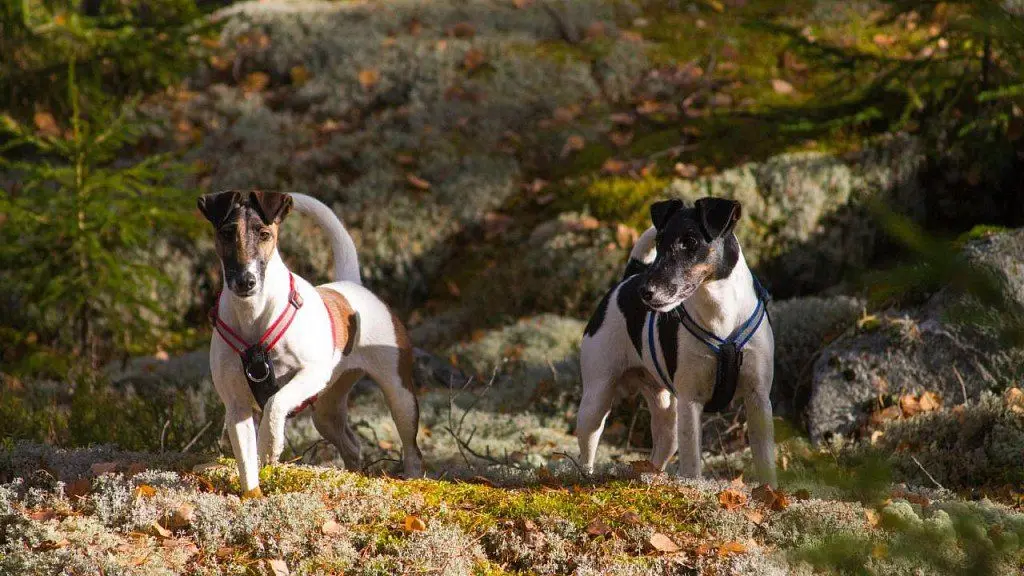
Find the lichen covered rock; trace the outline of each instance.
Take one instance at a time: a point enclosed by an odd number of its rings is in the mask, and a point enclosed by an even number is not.
[[[781,155],[762,162],[748,163],[716,175],[690,180],[675,180],[667,193],[691,201],[704,196],[731,198],[742,202],[744,215],[736,230],[748,264],[764,271],[780,295],[807,294],[831,286],[846,273],[863,267],[871,262],[881,242],[882,235],[876,220],[868,211],[866,202],[878,202],[893,210],[917,219],[924,216],[923,194],[916,179],[923,164],[923,155],[916,140],[905,136],[895,136],[847,157],[808,152]]]
[[[1000,390],[1018,382],[1024,373],[1024,350],[1005,343],[993,327],[979,321],[994,311],[979,307],[947,285],[919,306],[881,312],[869,322],[834,342],[824,350],[814,365],[811,399],[806,416],[811,437],[818,441],[831,432],[851,433],[863,422],[866,414],[880,396],[934,392],[950,405],[978,398],[983,391]],[[1003,287],[1010,303],[1024,304],[1024,230],[1016,230],[973,241],[966,246],[961,257],[994,273]]]

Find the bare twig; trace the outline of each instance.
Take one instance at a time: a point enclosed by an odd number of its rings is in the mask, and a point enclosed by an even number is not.
[[[482,454],[472,449],[470,443],[477,430],[476,426],[470,431],[467,439],[463,440],[461,436],[465,419],[494,384],[499,370],[496,367],[489,381],[482,391],[474,396],[474,398],[466,408],[456,424],[453,416],[455,407],[454,390],[451,379],[449,389],[449,404],[448,425],[444,428],[456,442],[460,453],[467,465],[475,472],[476,468],[470,461],[467,454],[495,465],[522,469],[522,467],[508,461],[506,456],[506,463],[490,456],[488,445],[486,454]],[[462,390],[466,389],[472,381],[470,380],[463,386]]]
[[[569,454],[564,452],[557,451],[552,453],[554,455],[558,455],[563,457],[569,460],[574,466],[582,479],[584,479],[588,476],[583,469],[577,460]]]
[[[181,453],[187,453],[190,449],[199,439],[212,425],[212,421],[208,421],[204,427],[181,449]]]
[[[388,462],[401,463],[401,460],[384,456],[374,460],[366,464],[361,468],[361,472],[365,473],[371,467],[382,462]]]
[[[162,429],[160,439],[160,452],[162,455],[165,451],[165,445],[166,435],[171,423],[169,419],[165,421]]]
[[[929,473],[917,459],[915,456],[911,455],[911,458],[920,469],[935,485],[935,486],[941,490],[945,490],[945,488]]]
[[[955,365],[952,366],[954,374],[959,382],[963,398],[963,403],[966,405],[968,402],[968,397],[967,393],[964,379]]]
[[[315,453],[315,449],[321,444],[326,441],[323,439],[318,439],[310,444],[302,453],[300,456],[300,461],[305,461],[307,455],[311,453]],[[312,460],[309,461],[312,463]]]

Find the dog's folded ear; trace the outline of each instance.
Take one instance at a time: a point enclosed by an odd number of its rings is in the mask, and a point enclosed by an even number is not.
[[[695,204],[703,233],[704,233],[708,242],[731,232],[741,216],[741,205],[737,201],[720,198],[706,197],[697,200]]]
[[[275,223],[280,223],[288,214],[291,210],[293,205],[293,199],[289,194],[277,192],[253,191],[250,196],[253,207],[256,208],[265,224],[269,225]]]
[[[216,227],[220,227],[229,217],[241,200],[241,192],[231,190],[202,195],[198,199],[197,206],[201,213]]]
[[[672,199],[658,202],[651,205],[650,209],[651,219],[653,224],[657,230],[662,230],[674,214],[684,207],[683,201],[679,199]]]

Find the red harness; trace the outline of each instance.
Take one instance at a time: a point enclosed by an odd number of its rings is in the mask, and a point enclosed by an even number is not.
[[[287,331],[303,304],[303,300],[296,288],[294,275],[290,273],[289,278],[290,285],[289,298],[289,304],[263,334],[258,341],[258,345],[264,345],[267,354],[273,349]],[[251,347],[244,339],[219,317],[219,307],[220,293],[218,293],[214,306],[210,310],[209,316],[215,330],[230,348],[244,360],[244,351]],[[317,400],[317,395],[314,394],[289,413],[288,418],[295,416]]]

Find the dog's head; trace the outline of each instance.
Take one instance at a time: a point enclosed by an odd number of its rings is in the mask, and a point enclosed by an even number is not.
[[[198,200],[198,208],[214,227],[216,250],[222,264],[224,285],[239,297],[247,298],[259,293],[262,289],[267,265],[276,251],[279,225],[291,210],[293,201],[290,195],[282,193],[255,191],[225,191],[201,196]]]
[[[639,289],[642,302],[651,309],[663,312],[673,309],[691,296],[703,283],[728,277],[739,258],[739,248],[733,230],[741,214],[740,204],[736,201],[708,197],[697,200],[693,207],[686,207],[681,200],[676,199],[654,203],[650,210],[653,223],[657,231],[656,258],[647,271]]]

